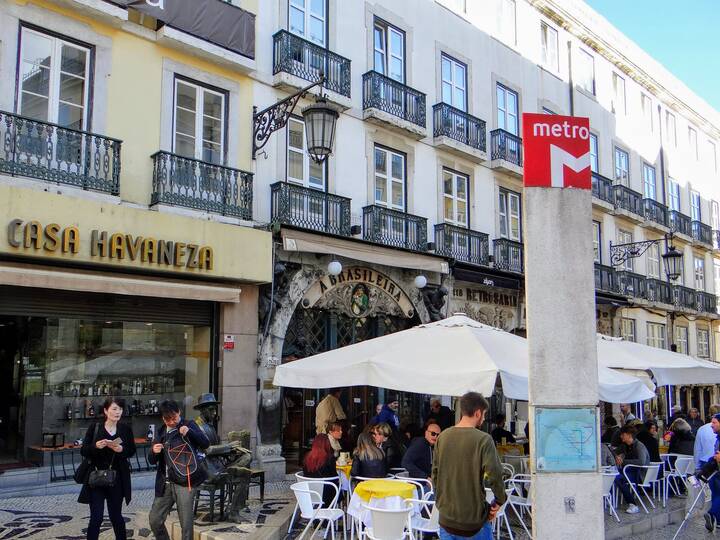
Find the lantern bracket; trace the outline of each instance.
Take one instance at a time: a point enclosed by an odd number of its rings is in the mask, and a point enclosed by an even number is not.
[[[666,253],[663,258],[671,251],[675,250],[672,244],[673,234],[672,232],[659,239],[649,240],[619,244],[614,244],[610,241],[610,262],[612,266],[617,267],[621,266],[628,260],[640,257],[652,246],[665,242]],[[676,277],[670,279],[673,280],[678,278]]]
[[[317,81],[303,88],[294,94],[258,112],[257,107],[253,107],[253,143],[252,158],[256,160],[256,155],[265,145],[268,141],[272,133],[285,127],[300,99],[306,95],[308,91],[317,86],[322,86],[326,80],[325,74],[321,72]]]

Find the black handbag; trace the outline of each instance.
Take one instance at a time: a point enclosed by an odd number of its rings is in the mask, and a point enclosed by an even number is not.
[[[92,464],[89,458],[85,457],[75,470],[73,477],[75,482],[82,485],[86,484],[88,481],[89,475],[92,469]],[[97,421],[93,427],[93,431],[92,444],[94,444],[94,441],[97,434]]]
[[[88,486],[91,488],[98,488],[111,487],[115,486],[117,473],[115,470],[111,469],[114,456],[111,460],[110,468],[106,469],[97,469],[90,471],[88,478]]]

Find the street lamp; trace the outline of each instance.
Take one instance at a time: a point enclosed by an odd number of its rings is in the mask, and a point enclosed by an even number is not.
[[[620,244],[614,244],[610,243],[610,257],[611,265],[616,266],[621,266],[629,259],[640,257],[652,246],[659,243],[664,239],[658,239]],[[672,240],[673,234],[670,233],[664,236],[666,251],[662,256],[667,277],[671,281],[677,280],[682,274],[683,254],[672,245]]]

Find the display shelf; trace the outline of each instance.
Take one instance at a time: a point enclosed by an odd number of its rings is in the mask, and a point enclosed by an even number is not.
[[[66,418],[60,418],[55,421],[62,421],[67,422],[83,420],[99,420],[103,418],[102,416],[96,416],[92,417]],[[149,414],[143,414],[123,415],[120,420],[127,418],[157,417],[159,417],[162,415],[159,413],[153,413]]]

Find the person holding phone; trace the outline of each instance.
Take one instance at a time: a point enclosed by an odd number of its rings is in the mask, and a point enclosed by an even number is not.
[[[104,421],[89,426],[82,443],[81,455],[90,460],[92,469],[112,469],[116,471],[116,479],[114,485],[107,487],[91,487],[85,482],[78,498],[79,503],[90,505],[90,519],[87,531],[87,540],[98,540],[104,514],[104,508],[107,503],[109,518],[112,524],[116,540],[127,540],[125,521],[122,514],[122,504],[123,498],[128,505],[131,499],[131,489],[130,470],[128,459],[135,454],[136,448],[131,426],[119,423],[126,403],[122,398],[108,397],[103,404]]]

